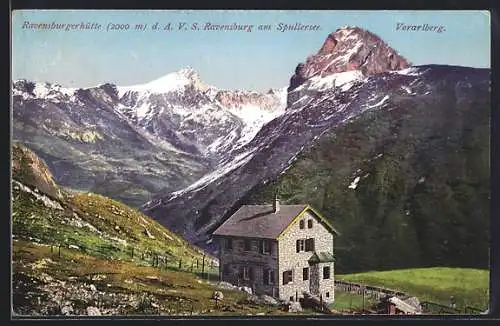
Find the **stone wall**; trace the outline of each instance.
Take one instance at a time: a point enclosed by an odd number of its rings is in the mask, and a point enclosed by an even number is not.
[[[323,301],[328,302],[333,302],[334,300],[334,291],[335,287],[334,274],[334,263],[332,262],[326,262],[322,263],[319,263],[319,275],[320,279],[319,284],[319,293],[322,295]],[[326,265],[330,267],[330,279],[323,279],[323,269]]]
[[[296,239],[314,238],[315,246],[315,251],[333,253],[333,236],[325,226],[319,222],[319,219],[312,213],[306,212],[301,219],[304,219],[304,229],[299,228],[300,219],[296,220],[279,240],[278,244],[279,260],[278,274],[279,280],[279,298],[283,300],[289,300],[292,296],[295,298],[297,292],[299,298],[303,297],[302,291],[306,291],[318,295],[322,294],[324,299],[328,291],[330,295],[330,299],[334,297],[334,282],[333,263],[328,263],[332,265],[331,280],[322,280],[322,274],[323,270],[321,265],[319,269],[319,287],[320,293],[315,293],[311,292],[310,284],[311,278],[314,274],[309,274],[309,280],[303,281],[303,268],[310,268],[309,271],[312,270],[308,263],[308,259],[312,256],[313,252],[296,252]],[[293,282],[283,286],[283,272],[288,270],[293,270]],[[308,222],[309,218],[313,220],[312,228],[308,228]]]
[[[260,251],[261,247],[258,243],[265,239],[251,238],[245,238],[251,240],[251,250],[245,252],[244,238],[230,237],[218,237],[220,269],[220,280],[239,286],[246,286],[252,288],[255,294],[265,294],[273,296],[278,296],[277,272],[278,264],[278,244],[276,240],[266,239],[270,245],[270,254],[264,254]],[[274,270],[274,276],[273,284],[264,285],[264,269]],[[252,275],[254,277],[247,280],[242,278],[241,269],[245,266],[252,270]],[[232,239],[233,246],[232,250],[226,249],[226,241]],[[228,272],[226,275],[224,272],[225,265],[227,265]]]

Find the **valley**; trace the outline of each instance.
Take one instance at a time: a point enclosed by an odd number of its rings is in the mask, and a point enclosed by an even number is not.
[[[221,89],[204,83],[194,68],[186,67],[143,84],[122,86],[107,82],[94,87],[76,88],[21,79],[12,82],[12,248],[14,308],[15,316],[90,315],[145,315],[154,316],[327,314],[307,306],[298,312],[276,299],[249,294],[247,289],[220,283],[219,250],[212,234],[243,205],[272,204],[276,193],[283,205],[310,204],[341,231],[334,245],[335,279],[402,291],[430,305],[445,306],[453,295],[460,313],[470,308],[476,312],[488,309],[490,237],[490,126],[491,106],[489,69],[437,64],[414,65],[373,32],[358,27],[344,26],[327,35],[321,47],[291,70],[289,86],[263,91]],[[335,282],[336,300],[330,314],[372,314],[380,303],[377,296],[361,302],[358,293],[340,292],[341,284]],[[222,291],[224,299],[217,303],[212,297]]]

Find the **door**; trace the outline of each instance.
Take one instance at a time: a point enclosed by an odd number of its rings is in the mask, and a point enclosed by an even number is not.
[[[320,264],[316,263],[312,265],[310,265],[310,273],[309,288],[309,292],[314,295],[319,295],[319,283],[320,285],[319,265]]]

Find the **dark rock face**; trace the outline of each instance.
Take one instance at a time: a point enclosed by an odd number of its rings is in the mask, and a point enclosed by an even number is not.
[[[300,154],[296,162],[271,184],[252,190],[246,204],[257,204],[269,200],[276,189],[280,189],[280,198],[285,204],[309,203],[330,220],[342,234],[336,241],[336,269],[338,273],[353,273],[374,270],[386,270],[432,266],[449,266],[488,269],[489,264],[490,204],[490,126],[491,106],[487,70],[456,67],[431,66],[422,77],[422,87],[429,89],[418,95],[404,86],[398,91],[397,78],[386,82],[394,88],[384,108],[366,111],[350,123],[331,129]]]

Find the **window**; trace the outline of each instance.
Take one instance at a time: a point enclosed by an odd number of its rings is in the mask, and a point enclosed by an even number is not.
[[[298,239],[296,242],[296,251],[297,253],[303,251],[305,251],[305,240],[303,239]]]
[[[308,221],[308,227],[309,229],[313,227],[313,221],[314,220],[310,219]]]
[[[293,272],[292,270],[288,270],[288,271],[283,272],[283,285],[285,285],[293,282]]]
[[[242,278],[245,280],[249,280],[250,278],[250,267],[248,266],[243,266],[242,273]]]
[[[330,267],[328,266],[324,266],[323,269],[323,279],[330,279]]]
[[[306,281],[309,279],[309,268],[303,268],[303,280]]]
[[[247,251],[251,251],[251,240],[245,239],[244,242],[244,250]]]
[[[269,241],[265,240],[262,240],[262,253],[265,254],[269,254],[270,252],[270,245]]]
[[[327,293],[325,294],[328,299],[330,297],[330,293],[329,292],[325,292]]]
[[[263,284],[265,285],[269,285],[271,283],[269,278],[270,270],[271,269],[264,269],[263,272]]]
[[[263,284],[265,285],[269,285],[274,284],[274,279],[275,275],[274,270],[270,269],[264,269],[263,272]]]
[[[300,229],[304,229],[305,227],[305,221],[303,220],[301,220],[300,219],[299,224]]]
[[[305,251],[309,252],[310,251],[314,251],[315,249],[314,242],[314,238],[309,238],[311,239],[306,239],[305,242]]]
[[[232,240],[233,239],[229,238],[227,240],[226,238],[225,244],[226,244],[225,248],[228,250],[232,250],[233,249],[233,245]]]
[[[290,301],[293,302],[295,298],[293,297],[295,296],[290,296]]]
[[[229,264],[224,264],[223,267],[223,273],[224,275],[228,275],[229,273]]]

